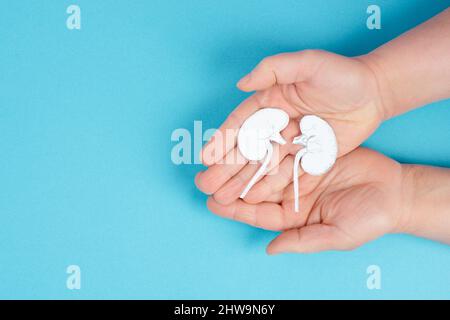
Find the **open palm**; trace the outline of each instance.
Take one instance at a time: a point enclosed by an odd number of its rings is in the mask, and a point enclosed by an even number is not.
[[[336,132],[340,157],[356,148],[375,130],[382,120],[382,105],[375,75],[365,63],[363,58],[349,58],[320,50],[308,50],[295,53],[281,54],[264,59],[253,71],[238,83],[238,87],[245,91],[256,91],[253,95],[241,103],[230,115],[210,142],[204,148],[202,154],[203,163],[209,167],[206,171],[199,173],[195,181],[200,190],[208,194],[212,194],[219,203],[228,204],[237,199],[245,186],[258,169],[259,164],[249,163],[240,155],[236,145],[236,138],[239,128],[246,119],[259,109],[266,107],[278,107],[287,112],[292,120],[282,134],[288,142],[299,133],[299,120],[303,115],[310,114],[318,115],[329,123]],[[280,147],[269,167],[274,173],[277,166],[287,167],[286,162],[292,162],[291,156],[299,149],[289,144]]]
[[[349,250],[387,233],[401,231],[404,218],[401,189],[402,173],[400,164],[380,154],[366,148],[360,148],[340,158],[330,172],[320,177],[302,174],[300,178],[300,213],[294,212],[294,199],[291,181],[288,176],[276,186],[260,182],[249,195],[256,203],[266,194],[270,194],[269,200],[254,204],[238,199],[227,205],[220,204],[212,196],[208,200],[208,208],[219,216],[243,222],[263,229],[285,231],[268,246],[268,252],[272,254],[283,252],[315,252],[325,250]]]

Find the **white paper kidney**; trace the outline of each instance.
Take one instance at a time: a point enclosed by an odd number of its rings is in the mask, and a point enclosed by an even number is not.
[[[264,160],[261,166],[245,188],[240,197],[244,198],[247,193],[264,173],[268,165],[273,154],[273,148],[272,141],[284,145],[286,142],[280,132],[288,125],[289,117],[287,113],[280,109],[274,108],[264,108],[259,110],[245,120],[240,129],[238,135],[238,146],[239,150],[244,157],[251,161],[259,161]]]
[[[306,173],[316,176],[324,174],[332,168],[336,160],[338,150],[336,137],[333,130],[329,124],[318,116],[312,115],[307,115],[302,118],[300,122],[300,128],[302,135],[293,139],[293,143],[304,146],[296,155],[294,161],[294,183],[295,211],[298,212],[299,208],[298,199],[299,195],[298,188],[298,168],[300,160],[302,168]]]

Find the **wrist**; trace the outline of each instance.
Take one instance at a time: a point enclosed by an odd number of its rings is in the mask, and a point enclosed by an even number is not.
[[[396,115],[396,101],[392,84],[390,84],[387,74],[383,65],[382,58],[374,52],[356,58],[365,65],[370,71],[376,83],[378,94],[379,101],[378,105],[379,113],[381,116],[381,122],[389,119]]]
[[[402,165],[402,206],[404,213],[398,232],[406,233],[440,241],[450,244],[450,221],[449,217],[450,199],[450,170],[443,168],[415,165]]]
[[[402,164],[401,167],[402,172],[401,176],[402,178],[401,186],[400,207],[401,213],[399,222],[395,231],[397,233],[416,234],[420,225],[417,220],[414,208],[416,208],[415,199],[416,189],[418,184],[417,179],[420,179],[420,167],[414,165],[410,165]]]

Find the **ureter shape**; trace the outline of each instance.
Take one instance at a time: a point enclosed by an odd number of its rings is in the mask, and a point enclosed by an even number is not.
[[[305,146],[304,148],[298,151],[295,157],[294,161],[293,176],[294,174],[293,180],[294,178],[293,184],[294,182],[294,192],[295,212],[299,212],[299,188],[298,175],[299,177],[298,170],[300,165],[300,161],[302,157],[306,154],[307,150]]]
[[[261,166],[252,178],[240,196],[240,198],[244,198],[248,192],[254,185],[264,173],[269,163],[273,153],[273,147],[271,142],[267,140],[267,153]]]

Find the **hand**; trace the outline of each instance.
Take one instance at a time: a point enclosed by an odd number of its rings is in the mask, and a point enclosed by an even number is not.
[[[295,53],[281,54],[264,59],[253,71],[237,84],[242,91],[257,91],[235,109],[203,150],[202,155],[203,163],[210,167],[196,177],[196,183],[200,190],[208,194],[214,194],[215,200],[223,204],[228,204],[236,200],[258,168],[259,164],[249,164],[240,154],[236,146],[236,137],[241,124],[252,114],[262,107],[280,107],[290,115],[291,122],[282,134],[290,142],[299,132],[299,120],[303,115],[310,114],[317,115],[326,120],[333,128],[336,134],[339,148],[339,156],[346,154],[361,144],[378,126],[383,119],[382,104],[378,90],[377,78],[362,58],[349,58],[320,50],[308,50]],[[288,143],[280,148],[279,156],[271,164],[270,169],[275,168],[297,150]]]
[[[284,252],[297,252],[306,253],[327,250],[350,250],[389,232],[403,232],[406,227],[409,213],[408,205],[411,201],[405,195],[402,168],[399,163],[369,149],[360,148],[340,158],[330,172],[320,177],[304,174],[299,178],[300,196],[300,213],[294,212],[294,201],[291,177],[287,176],[276,184],[260,184],[253,192],[254,196],[261,191],[263,195],[269,194],[264,189],[270,189],[271,199],[258,204],[251,204],[239,199],[228,205],[222,205],[211,196],[208,200],[208,208],[219,216],[243,222],[263,229],[285,231],[269,244],[266,252],[273,254]],[[275,179],[275,177],[268,176],[263,179]],[[292,161],[291,166],[286,172],[292,172]]]

